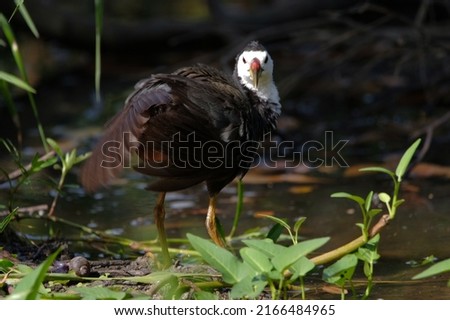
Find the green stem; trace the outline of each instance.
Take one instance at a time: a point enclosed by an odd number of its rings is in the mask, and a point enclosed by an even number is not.
[[[232,239],[237,229],[238,223],[239,222],[243,207],[243,192],[244,194],[243,187],[243,183],[241,179],[238,179],[237,184],[237,198],[236,209],[234,218],[232,228],[228,236],[229,239]]]

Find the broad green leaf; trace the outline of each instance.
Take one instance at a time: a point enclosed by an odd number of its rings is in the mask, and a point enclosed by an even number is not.
[[[338,193],[334,193],[330,196],[333,198],[345,198],[350,199],[356,202],[360,205],[363,206],[365,202],[365,201],[362,197],[354,195],[344,192],[336,192]]]
[[[1,71],[0,72],[0,79],[5,81],[17,87],[25,90],[32,93],[36,93],[36,90],[28,84],[28,83],[12,74]]]
[[[421,139],[417,139],[406,151],[403,155],[399,162],[395,171],[395,173],[397,177],[398,182],[401,182],[402,178],[406,171],[413,156],[421,141]]]
[[[199,252],[203,259],[222,274],[223,281],[230,284],[235,284],[251,273],[250,267],[243,263],[235,256],[225,249],[216,245],[209,241],[193,235],[191,234],[187,234],[188,240],[195,250]]]
[[[248,299],[254,299],[260,296],[261,292],[263,291],[266,286],[268,282],[265,280],[248,276],[241,281],[235,284],[232,288],[230,294],[230,298],[233,299],[245,298]]]
[[[345,284],[345,282],[351,279],[356,268],[357,263],[358,259],[354,254],[348,254],[343,257],[330,266],[324,269],[322,277],[323,280],[329,283],[335,284],[341,287]]]
[[[51,265],[60,252],[62,248],[59,248],[34,270],[30,272],[24,277],[21,280],[17,285],[12,295],[9,296],[8,299],[35,300],[38,296],[38,294],[46,275],[48,269]]]
[[[290,268],[293,272],[293,277],[292,275],[291,280],[293,280],[299,277],[303,277],[304,276],[310,271],[314,269],[315,265],[312,261],[307,258],[303,256],[294,263]]]
[[[272,258],[272,264],[277,270],[281,272],[285,270],[303,256],[304,256],[324,245],[328,240],[329,242],[329,237],[320,238],[303,241],[289,247],[277,254]]]
[[[441,261],[433,265],[422,272],[418,274],[411,279],[415,280],[420,279],[436,275],[442,273],[446,272],[450,272],[450,259],[446,259],[446,260]]]
[[[270,239],[264,239],[260,240],[243,240],[244,244],[245,244],[249,247],[256,249],[264,254],[269,258],[273,258],[274,256],[282,251],[286,250],[287,248],[278,244],[276,244]]]
[[[256,249],[248,247],[247,247],[240,249],[240,254],[244,262],[246,262],[250,267],[259,272],[266,273],[271,271],[273,266],[272,265],[267,256],[260,251]]]
[[[88,300],[123,300],[127,296],[126,292],[119,291],[115,291],[106,287],[96,286],[94,287],[81,287],[73,288],[72,290],[77,292],[81,295],[83,299]]]

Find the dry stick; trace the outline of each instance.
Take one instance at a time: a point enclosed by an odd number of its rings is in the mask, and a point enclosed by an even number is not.
[[[327,263],[338,259],[345,255],[354,251],[366,243],[370,239],[366,239],[363,235],[354,240],[338,248],[323,254],[315,257],[310,260],[316,265],[326,264]],[[372,228],[370,234],[370,238],[371,238],[380,232],[382,228],[388,224],[389,220],[389,215],[385,213],[380,219]]]

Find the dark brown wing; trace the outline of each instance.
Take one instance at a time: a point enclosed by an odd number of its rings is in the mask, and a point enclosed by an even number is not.
[[[172,74],[159,74],[139,83],[135,92],[127,99],[124,109],[110,121],[103,136],[82,169],[81,182],[88,191],[92,191],[106,184],[119,175],[122,169],[134,165],[136,170],[148,175],[161,177],[151,185],[150,189],[160,191],[170,191],[182,189],[209,179],[218,172],[198,162],[203,153],[199,156],[193,148],[208,141],[222,142],[232,139],[238,139],[242,120],[241,113],[248,108],[246,97],[233,80],[228,78],[215,69],[199,65],[191,68],[183,68]],[[132,163],[133,154],[137,155],[137,162]]]

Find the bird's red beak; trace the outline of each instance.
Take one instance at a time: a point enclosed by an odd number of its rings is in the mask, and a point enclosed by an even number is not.
[[[251,61],[250,66],[250,72],[251,78],[253,81],[253,86],[254,84],[255,88],[258,88],[259,80],[261,74],[263,70],[261,67],[261,63],[260,63],[259,59],[255,58]]]

